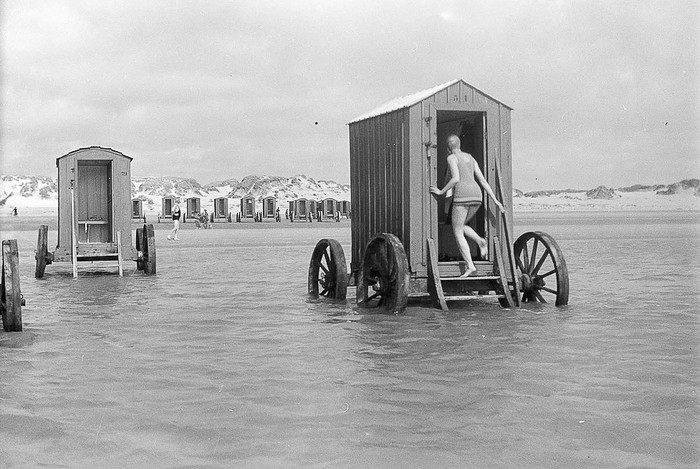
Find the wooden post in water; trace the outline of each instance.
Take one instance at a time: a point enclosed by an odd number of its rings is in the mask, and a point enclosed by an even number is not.
[[[22,331],[21,307],[23,301],[20,289],[19,262],[17,243],[16,239],[2,240],[2,305],[0,306],[2,310],[2,320],[4,330],[8,332],[17,332]]]
[[[77,241],[76,226],[75,203],[75,198],[74,189],[75,188],[71,187],[71,224],[72,246],[72,265],[73,277],[76,278],[78,277],[77,266]]]
[[[117,250],[118,264],[118,268],[119,276],[123,276],[122,258],[121,245],[121,230],[117,231]]]

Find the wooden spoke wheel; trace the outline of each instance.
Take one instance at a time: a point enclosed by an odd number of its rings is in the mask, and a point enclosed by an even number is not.
[[[155,234],[153,224],[144,224],[142,235],[142,256],[144,268],[144,273],[150,275],[156,274],[156,253]]]
[[[137,228],[136,233],[135,240],[136,248],[138,259],[136,260],[137,270],[144,270],[144,265],[143,254],[142,250],[143,250],[142,246],[144,245],[143,234],[143,228]]]
[[[363,256],[357,288],[357,301],[360,306],[366,308],[377,308],[389,313],[400,313],[405,310],[408,299],[409,276],[410,274],[407,259],[404,248],[401,242],[394,234],[383,233],[376,236],[368,243]]]
[[[544,303],[553,301],[556,306],[567,305],[569,296],[569,282],[567,266],[563,255],[558,245],[552,237],[545,233],[537,231],[525,233],[518,238],[514,245],[514,250],[517,266],[521,272],[521,289],[523,302],[533,302],[538,301]]]
[[[35,254],[36,265],[35,268],[35,278],[43,278],[46,266],[47,265],[52,263],[53,259],[53,254],[48,252],[48,225],[41,225],[39,228],[36,253]]]
[[[0,305],[3,327],[6,332],[17,332],[22,331],[22,323],[21,312],[23,300],[20,288],[19,257],[16,239],[2,240],[2,263],[1,282],[2,286],[0,294]]]
[[[348,280],[346,262],[343,250],[339,242],[334,239],[321,239],[317,244],[313,252],[310,262],[308,276],[308,294],[324,296],[329,298],[342,299],[346,299]]]

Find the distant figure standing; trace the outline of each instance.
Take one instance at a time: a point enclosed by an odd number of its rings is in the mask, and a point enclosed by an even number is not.
[[[178,202],[176,202],[174,207],[172,211],[173,228],[167,237],[168,240],[179,240],[178,235],[179,228],[180,224],[181,211]]]
[[[451,178],[442,190],[433,185],[429,187],[430,192],[436,195],[442,195],[454,187],[454,195],[452,205],[451,222],[454,234],[460,253],[467,265],[467,269],[460,277],[466,277],[477,270],[471,257],[469,245],[466,238],[469,238],[476,242],[479,247],[481,257],[485,259],[488,254],[488,242],[482,238],[467,224],[474,216],[481,205],[483,196],[479,184],[493,200],[502,213],[506,210],[496,198],[490,186],[484,177],[477,163],[471,155],[462,151],[460,147],[460,138],[456,135],[450,135],[447,140],[450,153],[447,157],[447,162],[450,170]]]
[[[12,211],[12,216],[18,216],[18,214],[17,207],[14,207]]]

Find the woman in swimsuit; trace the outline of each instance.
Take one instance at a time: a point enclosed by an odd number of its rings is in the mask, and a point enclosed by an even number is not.
[[[447,157],[451,178],[442,190],[433,185],[430,186],[430,192],[436,195],[442,195],[454,187],[451,221],[454,235],[461,255],[467,264],[467,268],[462,277],[466,277],[477,270],[472,260],[470,249],[466,237],[476,242],[479,247],[481,257],[485,259],[488,254],[488,244],[486,240],[478,235],[467,223],[471,220],[478,210],[482,202],[482,187],[492,199],[501,212],[505,211],[504,207],[496,198],[490,186],[484,177],[477,163],[471,155],[461,151],[460,140],[457,135],[450,135],[447,140],[450,153]]]
[[[176,202],[174,207],[172,211],[172,218],[174,227],[170,232],[167,237],[168,240],[179,240],[178,235],[181,213],[181,211],[179,207],[179,203]]]

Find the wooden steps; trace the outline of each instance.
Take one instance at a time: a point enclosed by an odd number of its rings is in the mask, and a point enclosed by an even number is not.
[[[478,280],[482,281],[487,280],[497,280],[501,277],[496,275],[476,276],[471,275],[468,277],[441,277],[441,281],[445,282],[450,281],[465,281]]]
[[[428,291],[435,304],[444,310],[448,310],[447,301],[463,301],[484,298],[495,298],[505,301],[509,306],[513,307],[513,298],[504,292],[510,292],[504,272],[504,267],[496,249],[499,245],[498,239],[494,237],[493,252],[497,262],[481,261],[474,261],[477,270],[468,277],[460,277],[466,268],[465,262],[437,262],[437,248],[433,239],[428,239],[428,253],[429,257],[428,272]]]

